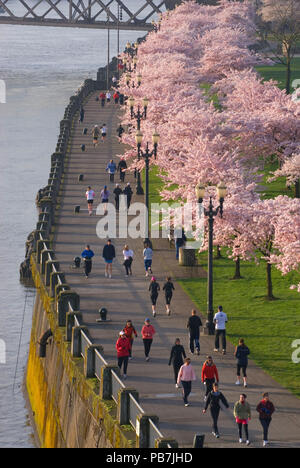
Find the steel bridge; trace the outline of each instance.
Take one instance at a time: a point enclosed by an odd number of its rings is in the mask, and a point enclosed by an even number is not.
[[[0,24],[34,25],[41,26],[93,28],[104,29],[136,30],[138,31],[145,30],[147,31],[152,29],[152,21],[157,18],[167,8],[172,8],[181,1],[176,0],[64,0],[0,0]]]

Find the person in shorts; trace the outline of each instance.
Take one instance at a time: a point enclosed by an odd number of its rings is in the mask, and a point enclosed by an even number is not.
[[[113,245],[112,244],[110,239],[108,239],[106,244],[103,249],[102,257],[104,258],[105,264],[105,277],[107,277],[111,278],[112,276],[112,266],[113,260],[116,256],[115,249]]]
[[[95,196],[95,192],[92,190],[91,186],[88,186],[86,193],[87,202],[88,206],[88,211],[90,216],[92,215],[93,205],[94,200]]]

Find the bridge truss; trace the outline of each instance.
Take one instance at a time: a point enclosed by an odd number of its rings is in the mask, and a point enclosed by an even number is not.
[[[151,30],[152,26],[151,21],[159,16],[166,8],[170,4],[170,0],[71,0],[0,0],[0,24],[9,24],[47,26],[54,26],[109,29],[134,30]]]

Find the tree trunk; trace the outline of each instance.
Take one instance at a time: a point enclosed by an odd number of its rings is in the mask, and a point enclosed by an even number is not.
[[[235,261],[235,274],[233,278],[234,280],[237,279],[241,279],[242,277],[240,271],[240,258],[238,257]]]
[[[296,180],[295,187],[295,198],[300,198],[300,180],[299,178],[297,182]]]
[[[267,277],[267,299],[271,300],[274,299],[273,293],[272,276],[272,265],[269,263],[267,263],[267,269],[266,267]]]
[[[216,259],[221,259],[222,258],[220,246],[218,244],[217,246],[217,250]]]
[[[287,62],[286,67],[286,81],[285,85],[286,93],[289,94],[290,94],[291,86],[291,60],[290,51],[290,47],[287,47],[286,50],[286,58]]]

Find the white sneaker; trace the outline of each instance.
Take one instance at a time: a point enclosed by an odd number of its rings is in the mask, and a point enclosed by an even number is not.
[[[235,384],[236,385],[240,385],[240,381],[238,379]]]
[[[124,381],[125,380],[127,379],[127,375],[125,373],[123,376]]]
[[[154,310],[153,312],[153,317],[157,316],[156,315],[156,312]]]
[[[243,439],[240,438],[239,441],[240,444],[243,443]]]
[[[264,440],[263,443],[263,447],[267,446],[269,444],[268,441]]]
[[[107,277],[108,276],[106,271],[105,273],[105,277]]]
[[[248,439],[246,442],[247,447],[248,446],[250,445],[250,441]]]
[[[110,280],[112,277],[112,275],[109,275]]]

